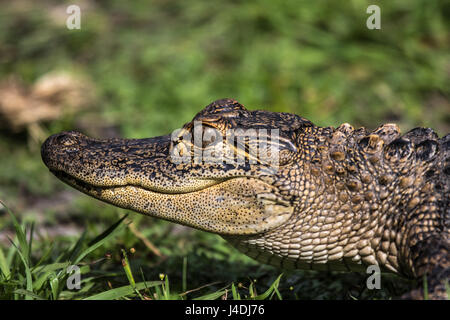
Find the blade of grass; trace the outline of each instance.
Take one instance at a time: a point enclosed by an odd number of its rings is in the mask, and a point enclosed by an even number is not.
[[[17,253],[18,253],[24,265],[26,277],[26,287],[28,291],[32,292],[33,290],[33,285],[31,272],[26,260],[23,254],[12,240],[8,237],[9,240],[13,246],[17,249]],[[32,298],[27,295],[25,298],[26,300],[30,300]]]
[[[136,283],[135,288],[130,285],[112,289],[83,299],[84,300],[111,300],[116,299],[123,298],[131,294],[135,293],[135,289],[137,290],[141,290],[147,287],[157,287],[163,283],[160,281],[154,281],[150,282],[142,282]]]
[[[50,245],[50,246],[44,253],[37,263],[31,268],[32,272],[42,264],[50,255],[52,251],[54,246],[54,242],[53,241]]]
[[[39,292],[44,286],[48,284],[48,282],[47,282],[49,278],[52,274],[53,273],[52,271],[48,271],[48,272],[43,273],[33,281],[33,288],[35,292]]]
[[[282,298],[281,294],[278,289],[279,288],[275,287],[274,290],[279,300],[282,300]]]
[[[274,293],[278,291],[278,288],[277,290],[280,281],[283,274],[280,274],[278,277],[272,284],[265,292],[258,296],[254,297],[255,300],[264,300],[266,299]],[[277,294],[280,298],[281,296],[278,292]]]
[[[68,258],[69,261],[73,261],[78,256],[80,251],[81,251],[82,245],[85,239],[87,232],[86,230],[85,230],[77,241],[73,248],[70,252],[70,254]]]
[[[33,240],[34,230],[34,222],[32,222],[30,226],[28,246],[28,254],[29,256],[27,257],[29,264],[31,261],[31,256]]]
[[[129,215],[126,215],[120,219],[105,231],[89,243],[89,247],[85,250],[74,260],[73,264],[77,264],[87,255],[99,247],[110,238],[123,228],[126,226],[122,225],[123,220]]]
[[[146,281],[144,273],[142,269],[142,267],[138,268],[140,269],[140,272],[143,282],[146,283]],[[146,289],[148,290],[147,286]]]
[[[38,273],[46,272],[50,271],[54,271],[68,267],[70,264],[70,262],[65,262],[63,263],[55,263],[44,265],[41,266],[37,268],[33,268],[32,271],[33,274]]]
[[[87,294],[96,284],[92,279],[94,278],[88,278],[86,283],[82,280],[81,289],[75,291],[71,290],[67,290],[63,291],[59,294],[60,299],[68,300],[72,300],[76,299],[76,296],[82,296]]]
[[[52,294],[52,296],[53,300],[57,300],[59,295],[59,280],[57,275],[53,274],[50,277],[50,281],[49,281]]]
[[[215,285],[220,283],[220,281],[217,281],[215,282],[200,286],[200,287],[186,291],[180,294],[180,297],[183,297],[190,293],[195,292],[207,287]],[[225,290],[226,288],[226,287],[223,289],[219,289],[221,290]]]
[[[429,300],[428,293],[428,285],[426,275],[424,275],[423,278],[423,284],[424,296],[424,300]]]
[[[155,296],[154,294],[155,299],[162,300],[163,294],[161,291],[161,289],[163,282],[161,282],[161,285],[155,286]]]
[[[187,288],[187,259],[186,255],[183,259],[183,263],[182,278],[182,292],[186,292]]]
[[[168,276],[167,274],[165,277],[165,282],[163,288],[164,296],[166,300],[170,300],[170,290]]]
[[[253,282],[250,282],[249,290],[250,296],[251,299],[255,298],[257,296],[255,288]]]
[[[446,281],[445,285],[447,296],[447,300],[450,300],[450,286],[448,281]]]
[[[241,300],[241,298],[239,292],[237,291],[235,286],[233,282],[232,285],[232,294],[233,300]]]
[[[208,294],[207,294],[203,296],[192,299],[194,300],[214,300],[218,299],[223,296],[226,292],[226,290],[223,290]]]
[[[135,287],[135,281],[132,273],[127,255],[125,250],[123,248],[122,251],[123,257],[122,261],[122,265],[123,267],[129,282],[132,287]]]
[[[19,246],[21,247],[21,253],[26,260],[27,266],[29,266],[29,250],[28,243],[26,239],[25,233],[22,227],[12,212],[3,204],[7,210],[11,218],[16,234],[17,238],[19,242]]]
[[[37,291],[44,285],[49,278],[51,274],[58,270],[62,271],[62,274],[60,271],[60,282],[63,274],[65,277],[67,268],[70,264],[70,262],[66,262],[64,263],[55,263],[46,265],[42,265],[41,267],[34,270],[32,270],[32,274],[36,277],[34,282],[33,283],[34,290]],[[87,266],[83,266],[88,268],[90,268]],[[83,268],[82,266],[81,271]]]
[[[10,246],[7,252],[6,257],[6,261],[7,265],[12,267],[13,265],[13,261],[15,257],[16,251],[17,251],[15,247],[14,246]],[[16,236],[15,238],[17,238]]]
[[[3,251],[0,247],[0,271],[2,275],[3,275],[5,279],[8,279],[10,275],[10,272],[8,264],[3,252]]]

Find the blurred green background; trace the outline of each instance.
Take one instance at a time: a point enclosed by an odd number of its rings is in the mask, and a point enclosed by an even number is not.
[[[396,122],[404,132],[417,126],[433,127],[441,137],[450,131],[449,81],[450,69],[448,1],[428,0],[367,1],[360,0],[338,1],[238,1],[165,0],[143,1],[16,1],[0,1],[0,80],[7,97],[12,81],[29,108],[24,114],[33,114],[35,99],[63,110],[69,102],[62,102],[51,95],[37,98],[32,88],[43,76],[62,72],[83,82],[79,89],[82,97],[90,97],[74,112],[64,112],[50,119],[38,119],[13,129],[8,121],[0,122],[0,199],[24,220],[35,221],[42,234],[42,246],[51,241],[64,248],[86,228],[94,235],[126,211],[100,203],[67,187],[52,176],[41,162],[39,145],[46,136],[62,130],[78,130],[97,137],[114,136],[140,138],[166,134],[180,127],[213,100],[226,97],[235,98],[248,108],[296,113],[322,126],[337,126],[344,122],[373,129],[384,122]],[[278,270],[258,266],[232,249],[218,237],[131,214],[140,231],[169,258],[163,261],[150,253],[129,230],[106,248],[113,252],[122,246],[139,248],[134,263],[160,266],[146,270],[150,276],[161,272],[178,274],[181,258],[187,256],[192,287],[214,281],[234,281],[262,273],[273,280]],[[306,298],[348,298],[349,290],[365,279],[338,276],[319,285],[314,281],[321,276],[296,273],[284,283],[289,288],[295,279],[302,278],[303,287],[295,286],[288,295]],[[66,29],[66,7],[75,3],[81,7],[81,30]],[[370,30],[366,28],[367,6],[377,4],[381,9],[381,30]],[[0,245],[8,246],[6,239],[11,226],[4,209],[0,218]],[[217,271],[211,270],[211,261],[217,261]],[[10,98],[4,98],[3,103],[12,103]]]

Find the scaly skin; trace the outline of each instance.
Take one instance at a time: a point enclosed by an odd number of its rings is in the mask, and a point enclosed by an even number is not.
[[[199,113],[178,134],[139,140],[116,139],[104,140],[93,139],[76,132],[65,132],[49,137],[42,147],[42,156],[45,163],[57,177],[86,194],[121,207],[221,235],[241,251],[261,262],[285,268],[324,270],[360,271],[371,265],[378,265],[382,271],[396,273],[404,277],[421,279],[426,275],[431,298],[446,298],[445,285],[450,273],[449,247],[450,195],[450,134],[439,139],[432,129],[416,128],[401,136],[396,124],[386,124],[369,133],[363,127],[356,130],[346,123],[336,129],[319,127],[298,115],[247,110],[235,100],[223,99],[212,103]],[[252,148],[262,137],[278,129],[279,139],[267,139],[273,153],[263,155]],[[214,155],[217,150],[224,150],[225,160],[240,157],[243,162],[213,162],[207,157],[197,162],[199,153]],[[218,137],[234,132],[242,136],[237,129],[246,130],[247,138],[234,143]],[[420,288],[405,296],[409,298],[422,298],[422,292]],[[173,152],[189,160],[181,163],[173,159]],[[186,133],[202,139],[187,139]],[[201,131],[196,131],[196,124],[202,124]],[[278,165],[269,162],[275,156]]]

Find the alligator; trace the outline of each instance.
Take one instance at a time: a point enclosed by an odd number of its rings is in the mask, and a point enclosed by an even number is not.
[[[450,133],[441,138],[430,128],[416,128],[402,135],[397,124],[383,124],[371,132],[364,128],[354,129],[348,122],[336,127],[319,127],[299,115],[258,110],[250,111],[234,99],[220,99],[208,105],[180,129],[168,135],[144,139],[94,139],[74,131],[57,133],[44,142],[41,152],[44,163],[56,177],[73,187],[93,197],[120,207],[220,235],[239,250],[260,262],[284,269],[363,271],[369,266],[377,266],[381,272],[389,272],[417,281],[417,287],[402,297],[417,299],[425,297],[424,288],[428,288],[428,298],[445,299],[450,271],[449,248],[450,196]]]

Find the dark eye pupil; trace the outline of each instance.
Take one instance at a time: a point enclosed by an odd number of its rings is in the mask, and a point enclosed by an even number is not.
[[[210,145],[216,141],[216,136],[217,132],[214,129],[210,128],[205,128],[203,131],[202,144],[202,148],[204,148]]]

